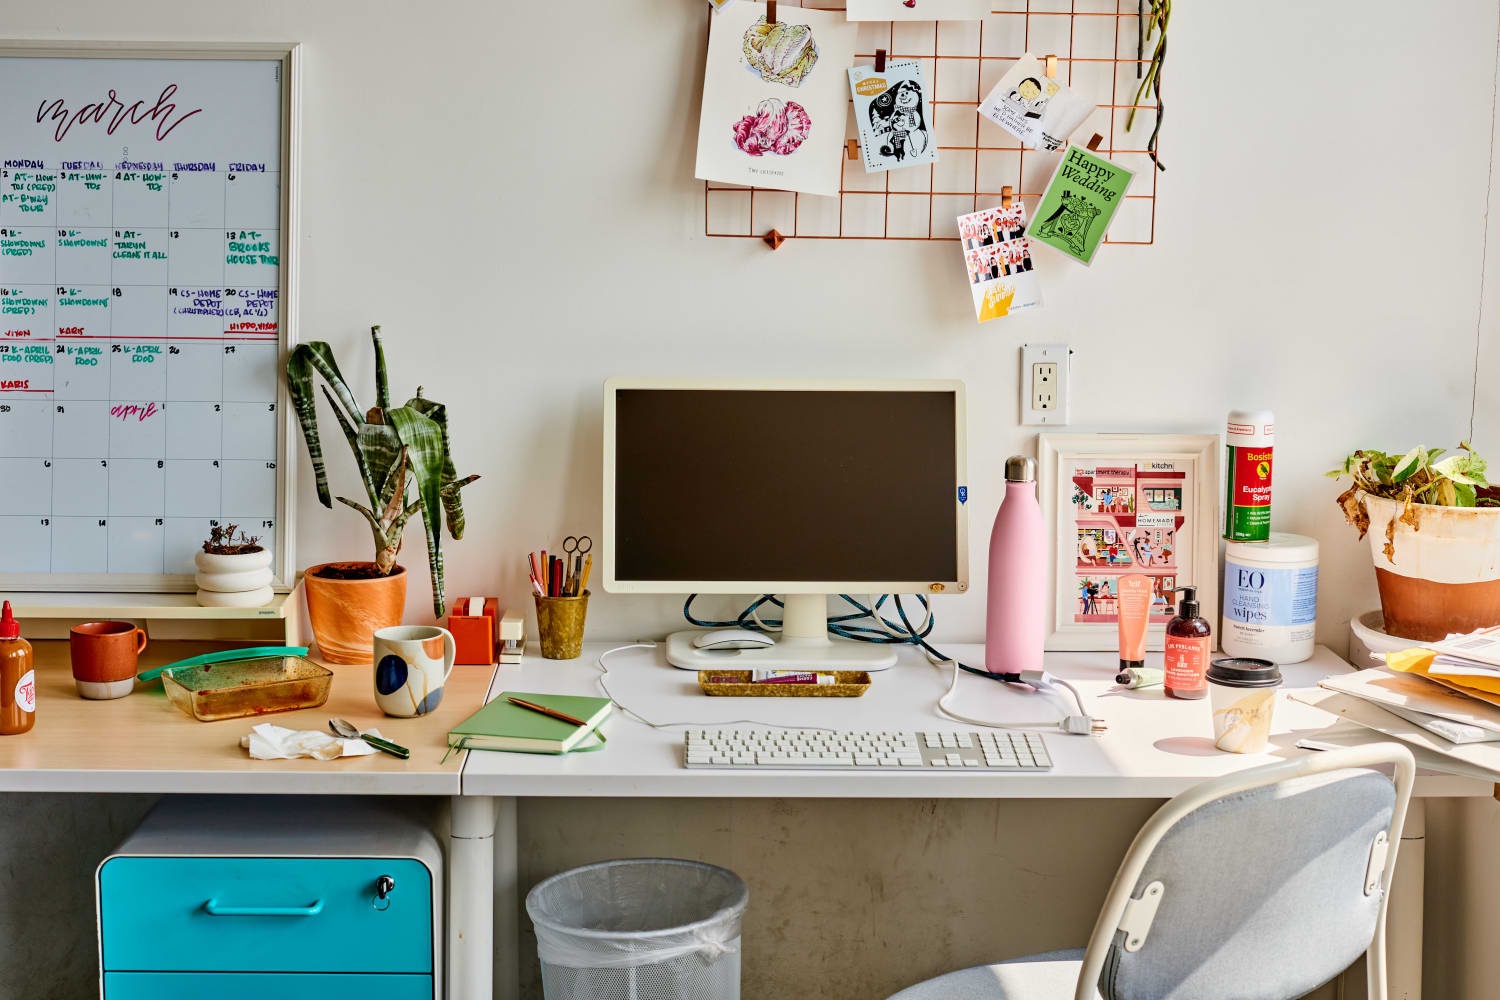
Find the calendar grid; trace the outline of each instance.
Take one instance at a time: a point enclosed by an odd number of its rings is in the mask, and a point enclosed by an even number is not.
[[[274,543],[276,498],[281,174],[276,163],[256,164],[254,173],[216,168],[180,173],[167,161],[137,169],[127,160],[86,171],[102,181],[88,197],[67,164],[0,149],[0,471],[45,482],[0,498],[0,527],[23,540],[2,571],[27,573],[192,574],[192,554],[214,524],[232,521]],[[213,188],[211,211],[200,196]]]

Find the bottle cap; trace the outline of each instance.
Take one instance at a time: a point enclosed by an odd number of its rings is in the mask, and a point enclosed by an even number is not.
[[[0,640],[9,639],[16,639],[20,637],[19,624],[13,616],[11,604],[8,600],[3,603],[3,612],[0,612]]]
[[[1271,687],[1281,684],[1283,678],[1276,663],[1265,659],[1242,657],[1213,659],[1205,677],[1211,683],[1227,687],[1246,688]]]
[[[1016,455],[1008,458],[1005,463],[1004,474],[1007,482],[1035,482],[1036,474],[1035,462],[1027,456]]]
[[[1119,671],[1122,676],[1127,669],[1142,669],[1145,665],[1146,660],[1136,660],[1121,658],[1119,661]]]
[[[1197,598],[1197,588],[1193,585],[1174,588],[1174,592],[1179,592],[1185,594],[1178,606],[1178,616],[1185,619],[1194,619],[1200,617],[1200,604]]]

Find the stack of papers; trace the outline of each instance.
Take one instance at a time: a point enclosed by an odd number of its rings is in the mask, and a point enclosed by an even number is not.
[[[1315,749],[1392,739],[1408,744],[1422,767],[1500,782],[1500,628],[1493,628],[1462,636],[1452,636],[1431,645],[1386,655],[1389,669],[1372,669],[1325,678],[1316,689],[1288,692],[1289,697],[1340,716],[1345,722],[1298,744]]]

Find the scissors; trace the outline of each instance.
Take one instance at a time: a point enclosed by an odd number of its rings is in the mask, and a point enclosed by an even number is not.
[[[568,536],[564,539],[563,548],[566,556],[572,564],[569,568],[568,593],[576,593],[575,589],[582,576],[584,558],[592,549],[592,540],[590,536]]]

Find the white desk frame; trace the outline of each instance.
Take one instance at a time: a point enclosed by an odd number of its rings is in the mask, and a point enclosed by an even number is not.
[[[496,816],[494,854],[485,857],[475,846],[461,868],[456,853],[450,863],[456,892],[450,900],[450,954],[469,968],[452,967],[453,996],[516,998],[519,957],[514,916],[519,906],[514,810],[519,797],[1069,798],[1170,798],[1201,781],[1300,753],[1295,741],[1335,722],[1333,716],[1281,697],[1277,702],[1272,749],[1261,755],[1228,754],[1213,750],[1208,702],[1169,700],[1160,688],[1118,692],[1113,682],[1117,658],[1111,653],[1056,652],[1047,654],[1047,670],[1078,685],[1091,712],[1108,720],[1110,730],[1102,737],[1047,736],[1055,768],[1042,774],[945,772],[687,770],[682,764],[683,727],[652,729],[619,713],[606,724],[608,751],[562,757],[471,752],[462,770],[460,798],[478,836]],[[975,729],[938,716],[934,706],[949,684],[949,670],[933,667],[912,648],[859,699],[709,699],[699,693],[694,674],[669,667],[661,647],[622,651],[610,657],[609,688],[620,701],[655,722],[693,720],[702,729],[742,717],[787,725],[926,731]],[[1392,996],[1420,998],[1421,856],[1425,797],[1489,797],[1491,783],[1429,772],[1418,774],[1389,914],[1389,978]],[[548,661],[528,655],[524,666],[498,668],[489,698],[505,690],[599,695],[597,657],[615,644],[588,644],[575,661]],[[959,686],[967,714],[1002,721],[1029,722],[1051,718],[1066,704],[966,675]],[[464,894],[493,884],[493,980],[464,954],[467,946],[451,936],[457,929],[486,922],[483,903]],[[1307,687],[1350,666],[1324,646],[1311,660],[1284,668],[1287,687]],[[978,646],[955,646],[946,651],[961,657],[983,656]]]
[[[446,796],[452,808],[448,863],[448,995],[459,1000],[514,1000],[518,991],[518,884],[516,806],[519,797],[1069,798],[1166,799],[1203,780],[1297,753],[1295,741],[1336,721],[1317,709],[1280,698],[1271,752],[1259,755],[1232,755],[1212,750],[1208,703],[1168,700],[1159,689],[1115,691],[1113,654],[1061,652],[1047,655],[1047,668],[1079,686],[1091,711],[1107,719],[1110,731],[1102,737],[1048,736],[1054,770],[1043,773],[686,770],[682,765],[682,727],[652,729],[619,713],[607,725],[607,752],[554,756],[471,752],[460,769],[389,771],[288,766],[299,762],[271,762],[266,768],[195,766],[187,759],[121,767],[88,766],[86,758],[60,768],[21,753],[0,770],[0,791],[29,791]],[[656,721],[693,721],[709,729],[734,718],[845,729],[937,731],[973,729],[938,717],[934,708],[950,677],[908,648],[861,699],[707,699],[697,691],[695,675],[669,667],[659,648],[624,651],[611,657],[610,690],[629,707]],[[1419,998],[1423,801],[1427,797],[1488,797],[1490,782],[1426,772],[1417,778],[1389,919],[1391,995]],[[578,661],[547,661],[529,654],[523,666],[495,668],[486,697],[508,690],[599,694],[597,657],[613,644],[588,644]],[[1038,722],[1060,714],[1060,705],[980,678],[964,677],[960,693],[967,713],[1000,721]],[[1306,687],[1349,666],[1321,646],[1313,660],[1284,669],[1289,687]],[[978,647],[954,646],[954,656],[978,656]],[[104,713],[114,703],[90,703]]]

